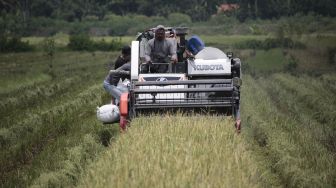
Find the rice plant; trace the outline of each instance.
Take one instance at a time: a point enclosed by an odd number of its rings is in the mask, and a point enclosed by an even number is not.
[[[215,116],[197,116],[185,117],[181,115],[176,116],[168,114],[137,118],[133,121],[129,130],[118,138],[104,155],[88,170],[84,179],[79,185],[81,187],[259,187],[263,185],[260,179],[262,173],[256,165],[255,161],[242,137],[236,134],[233,125],[233,120],[227,117]]]

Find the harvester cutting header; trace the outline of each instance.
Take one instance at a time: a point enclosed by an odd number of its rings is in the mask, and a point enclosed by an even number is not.
[[[236,128],[240,131],[240,114],[239,110],[240,104],[241,71],[241,63],[240,59],[232,57],[232,53],[226,54],[217,48],[211,47],[206,47],[200,38],[196,36],[192,36],[187,41],[186,37],[188,29],[184,27],[164,27],[160,25],[159,26],[138,34],[136,40],[131,43],[131,57],[130,70],[125,72],[124,70],[115,70],[112,74],[130,74],[130,82],[127,88],[127,91],[121,94],[119,104],[120,118],[120,128],[125,129],[128,121],[140,114],[146,114],[149,112],[157,112],[169,110],[183,110],[196,112],[205,110],[218,113],[222,113],[233,116],[236,120]]]

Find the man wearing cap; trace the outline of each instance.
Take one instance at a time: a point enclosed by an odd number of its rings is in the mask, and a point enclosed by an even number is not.
[[[149,40],[145,49],[145,59],[146,63],[150,64],[151,63],[166,63],[168,64],[171,60],[173,63],[177,63],[176,45],[174,42],[165,38],[165,30],[164,26],[160,25],[158,25],[155,29],[155,36],[153,39]],[[166,73],[168,70],[168,65],[150,65],[151,67],[151,72],[160,73]]]

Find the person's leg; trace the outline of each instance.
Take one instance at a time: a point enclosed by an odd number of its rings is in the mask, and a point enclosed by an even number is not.
[[[117,89],[122,93],[128,92],[128,87],[122,84],[121,84],[117,86]]]
[[[116,86],[109,84],[111,83],[105,82],[104,82],[103,86],[106,91],[112,96],[116,99],[120,100],[119,99],[122,93]]]
[[[129,91],[129,88],[126,86],[122,84],[120,84],[114,89],[117,90],[121,93],[120,94],[119,98],[116,99],[116,105],[118,105],[120,100],[120,97],[122,93],[125,93]]]
[[[124,85],[121,84],[117,86],[112,85],[107,82],[103,82],[105,83],[103,84],[105,89],[109,94],[113,96],[115,100],[115,104],[118,105],[120,100],[120,97],[122,93],[128,92],[128,87]]]

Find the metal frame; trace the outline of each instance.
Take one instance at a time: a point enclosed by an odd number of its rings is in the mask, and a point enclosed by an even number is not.
[[[169,81],[160,82],[152,81],[141,82],[135,81],[131,83],[132,87],[130,90],[130,106],[129,110],[133,117],[137,114],[137,110],[148,109],[163,109],[186,108],[231,108],[232,113],[235,115],[236,111],[239,107],[239,96],[234,95],[235,91],[240,91],[237,87],[233,85],[232,79],[208,79],[204,80],[191,80]],[[155,96],[161,93],[185,93],[185,98],[163,99],[156,99]],[[139,86],[168,86],[171,85],[182,85],[186,88],[160,89],[139,89]],[[150,99],[139,99],[137,96],[140,94],[149,94],[153,97]],[[220,87],[195,87],[197,86],[214,85],[216,84],[220,84]],[[204,97],[209,93],[220,94],[221,96]],[[196,94],[200,93],[204,95],[203,97],[195,97],[191,94]]]

